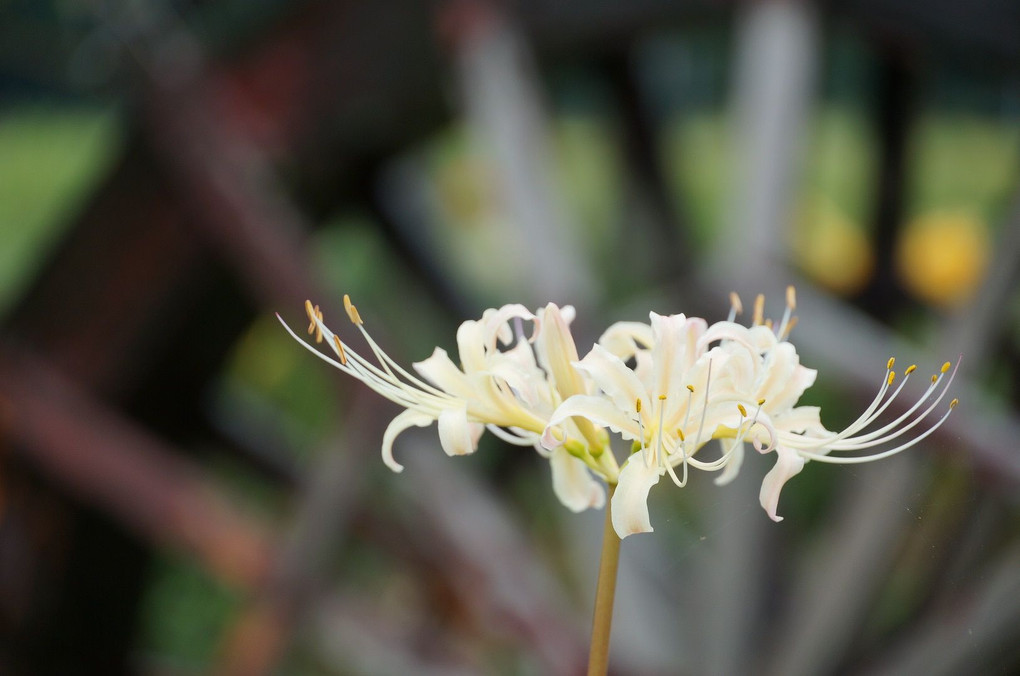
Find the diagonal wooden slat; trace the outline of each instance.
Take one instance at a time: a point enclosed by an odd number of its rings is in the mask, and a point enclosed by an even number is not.
[[[101,507],[145,540],[191,552],[213,573],[234,586],[253,587],[261,584],[267,575],[274,535],[268,527],[226,500],[201,469],[161,441],[70,382],[36,357],[5,346],[0,347],[0,395],[8,412],[6,434],[13,448],[80,499]]]

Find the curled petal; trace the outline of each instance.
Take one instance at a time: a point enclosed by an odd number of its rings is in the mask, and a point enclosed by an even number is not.
[[[491,351],[496,349],[496,343],[497,339],[504,344],[510,344],[513,339],[513,331],[508,322],[516,317],[528,321],[534,321],[535,317],[526,307],[520,304],[508,304],[496,309],[487,309],[483,314],[481,323],[483,327],[483,335],[486,348]]]
[[[661,475],[660,467],[656,466],[648,467],[640,453],[631,455],[629,460],[620,472],[617,487],[611,501],[612,517],[613,526],[618,536],[622,539],[632,534],[653,531],[649,517],[647,499],[650,488],[658,482]]]
[[[605,502],[604,489],[591,475],[585,463],[572,455],[562,446],[552,451],[550,459],[554,492],[563,505],[575,513],[591,508],[601,508]]]
[[[471,454],[476,450],[479,437],[484,430],[484,425],[477,423],[471,423],[467,420],[466,407],[444,409],[440,414],[438,420],[438,430],[442,449],[450,456]]]
[[[428,415],[412,410],[405,410],[391,421],[384,432],[382,444],[382,457],[385,465],[393,471],[398,473],[403,470],[403,466],[394,459],[393,452],[393,443],[398,435],[412,426],[425,427],[429,426],[436,419]]]
[[[758,388],[758,395],[767,401],[766,405],[769,410],[780,411],[794,403],[803,391],[799,386],[803,383],[805,388],[809,384],[814,381],[815,372],[807,374],[801,373],[794,383],[799,365],[799,358],[793,345],[787,342],[776,345],[776,348],[768,352],[763,364],[764,378]]]
[[[610,326],[599,339],[598,343],[610,352],[625,361],[634,357],[637,352],[648,349],[653,345],[652,330],[650,325],[638,322],[617,322]]]
[[[759,352],[764,353],[774,348],[779,342],[772,328],[766,325],[750,326],[748,334],[751,342]]]
[[[699,352],[705,349],[712,343],[718,341],[733,341],[742,344],[750,350],[757,351],[752,340],[749,328],[733,322],[725,321],[721,321],[713,324],[701,335],[698,344],[698,348]]]
[[[774,416],[774,423],[777,429],[788,432],[818,436],[826,436],[831,434],[822,424],[820,420],[820,408],[816,406],[799,406]]]
[[[787,481],[800,472],[806,461],[793,449],[780,445],[776,447],[777,457],[776,465],[766,474],[763,480],[760,493],[760,503],[772,520],[778,522],[783,518],[777,515],[778,502],[781,490]]]
[[[786,410],[795,405],[806,390],[814,384],[817,376],[817,370],[804,367],[798,363],[790,376],[779,390],[770,396],[770,409],[778,411]],[[761,396],[769,396],[767,393]]]
[[[422,361],[413,363],[413,368],[423,377],[437,387],[448,393],[466,399],[473,395],[472,387],[467,377],[452,361],[445,350],[437,347],[429,358]]]

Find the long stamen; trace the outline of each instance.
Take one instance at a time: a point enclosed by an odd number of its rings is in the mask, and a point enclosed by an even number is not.
[[[904,378],[893,394],[876,411],[869,410],[849,427],[841,432],[832,436],[811,440],[811,443],[804,443],[799,439],[794,439],[793,443],[799,448],[806,450],[827,448],[833,451],[850,451],[868,448],[888,442],[900,436],[914,427],[926,418],[944,397],[956,373],[959,361],[950,375],[940,393],[928,407],[920,415],[907,425],[901,425],[931,398],[951,364],[946,361],[939,374],[933,375],[931,383],[920,398],[905,412],[891,422],[876,430],[865,434],[856,433],[867,427],[883,413],[904,387],[911,373],[916,369],[916,364],[906,369]],[[887,369],[887,377],[881,396],[893,379],[893,372],[889,370],[894,360],[890,359]],[[897,430],[885,437],[881,436],[892,430]]]
[[[339,337],[335,333],[333,336],[333,342],[337,353],[340,358],[342,364],[347,365],[347,360],[344,348],[342,343]]]
[[[752,323],[753,326],[757,326],[763,324],[765,298],[763,294],[758,294],[755,300],[753,308]]]
[[[663,425],[666,396],[665,394],[660,394],[658,398],[659,400],[659,409],[656,451],[655,461],[662,465],[664,458],[663,451],[663,436],[664,432]]]
[[[781,340],[786,340],[792,332],[792,331],[796,326],[798,324],[799,318],[798,316],[792,316],[786,327],[785,332],[780,332],[778,338]]]
[[[737,426],[735,430],[734,439],[728,450],[720,457],[719,461],[728,460],[739,444],[741,444],[749,433],[757,419],[757,412],[755,413],[754,420],[750,420],[746,428],[744,427],[744,423],[747,418],[747,413],[746,408],[738,402],[737,406],[740,416]],[[759,403],[758,410],[759,412],[761,407]]]
[[[925,394],[905,413],[879,430],[847,440],[841,443],[833,445],[832,450],[841,451],[858,450],[872,447],[886,443],[901,436],[922,422],[937,406],[945,396],[956,372],[955,368],[939,394],[923,412],[908,424],[900,426],[902,422],[912,415],[933,393],[945,372],[933,376],[933,380]],[[892,429],[897,431],[885,436],[880,436]]]
[[[891,358],[877,394],[869,405],[858,417],[857,419],[841,432],[831,437],[826,437],[824,440],[829,442],[841,439],[851,435],[869,424],[873,419],[872,415],[880,404],[889,386],[889,374],[891,370],[893,359]]]
[[[687,429],[690,417],[695,389],[693,385],[689,384],[685,387],[688,391],[688,397],[684,420],[680,429],[683,430]],[[683,441],[683,437],[681,434],[681,441]]]
[[[688,458],[685,447],[686,445],[685,437],[682,429],[677,429],[677,436],[680,442],[678,446],[679,451],[683,468],[683,480],[678,478],[669,457],[666,458],[665,465],[673,481],[678,487],[683,488],[686,484],[688,480]]]
[[[635,411],[637,415],[637,422],[639,426],[639,434],[640,438],[638,441],[640,445],[640,451],[646,451],[649,445],[645,443],[645,429],[643,421],[642,410],[642,400],[638,397],[635,402]],[[649,453],[645,452],[642,454],[643,459],[646,464],[646,467],[651,467],[651,462],[649,457]]]
[[[685,387],[688,391],[688,396],[684,420],[681,427],[677,429],[676,433],[680,443],[677,445],[677,449],[667,454],[670,456],[674,455],[677,451],[681,454],[681,461],[683,465],[683,480],[678,479],[675,472],[670,458],[666,457],[666,465],[671,477],[676,485],[681,488],[686,485],[688,476],[688,457],[686,451],[686,440],[684,429],[688,427],[695,389],[693,385],[689,384]],[[731,297],[735,299],[734,307],[739,307],[739,300],[734,292]]]
[[[758,399],[756,411],[749,421],[746,427],[742,429],[743,421],[739,422],[733,443],[720,457],[708,462],[699,461],[694,458],[684,459],[696,468],[705,471],[717,471],[725,466],[735,451],[738,444],[744,442],[754,425],[758,424],[759,415],[766,400]],[[763,425],[769,433],[770,441],[768,447],[762,446],[758,441],[754,440],[755,448],[761,452],[770,452],[776,445],[774,429],[769,425]],[[746,417],[746,409],[738,402],[738,410],[742,415],[742,419]]]
[[[413,387],[444,396],[446,393],[412,374],[401,366],[387,354],[381,348],[371,336],[364,327],[364,323],[356,307],[351,301],[349,295],[345,294],[343,298],[344,307],[350,320],[360,331],[379,363],[390,377],[403,388],[408,387],[394,375],[394,370],[410,382]]]
[[[521,446],[535,446],[538,435],[532,433],[530,437],[523,437],[516,434],[494,424],[486,424],[486,429],[502,440],[512,445]],[[540,444],[537,448],[541,448]]]
[[[796,296],[794,287],[791,284],[786,291],[786,308],[782,317],[781,322],[776,332],[777,339],[783,340],[789,329],[791,328],[790,323],[793,311],[796,309]]]
[[[387,374],[396,381],[400,382],[394,373],[394,370],[407,380],[416,388],[439,395],[447,395],[444,391],[410,373],[385,353],[364,327],[364,323],[356,307],[351,301],[349,295],[345,294],[343,298],[344,306],[350,320],[360,331],[375,356]],[[321,323],[321,314],[318,322]],[[328,332],[328,327],[324,327]]]
[[[313,354],[345,373],[360,380],[383,396],[402,406],[431,414],[437,414],[455,398],[439,390],[421,391],[414,389],[397,379],[390,373],[385,373],[370,363],[353,350],[345,348],[340,362],[332,359],[299,338],[291,328],[277,315],[281,323],[290,335]],[[338,338],[322,322],[321,311],[310,303],[306,303],[306,311],[310,318],[314,318],[316,331],[330,336],[334,349]]]
[[[801,455],[810,459],[832,464],[858,464],[883,459],[899,453],[919,443],[936,431],[946,420],[958,404],[958,399],[953,399],[948,409],[940,419],[931,427],[917,437],[895,448],[876,454],[864,456],[831,456],[804,451],[800,451]]]
[[[735,292],[730,292],[730,297],[731,307],[727,319],[728,322],[733,322],[737,315],[742,314],[743,309],[741,301],[737,293]]]
[[[709,359],[706,378],[704,400],[702,413],[695,441],[693,447],[695,453],[699,447],[700,448],[701,439],[708,408],[712,366],[712,360]]]

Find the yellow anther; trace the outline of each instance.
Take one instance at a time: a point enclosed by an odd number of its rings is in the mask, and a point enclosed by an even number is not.
[[[356,307],[351,301],[349,295],[345,293],[343,300],[345,310],[350,320],[356,325],[361,325],[363,322]]]
[[[338,336],[334,333],[333,338],[334,344],[337,350],[341,363],[341,364],[346,365],[347,361],[346,355],[341,341]]]
[[[896,373],[893,371],[891,371],[888,376],[887,385],[891,386],[893,383],[895,379]]]
[[[941,368],[941,373],[946,373],[951,367],[951,363],[947,361],[948,362],[945,362]]]
[[[640,413],[642,409],[642,402],[640,398],[638,398],[635,403],[635,408],[637,413]]]
[[[753,325],[759,325],[763,323],[763,315],[765,298],[763,294],[758,294],[755,300],[754,304],[752,322]]]
[[[916,364],[914,364],[910,366],[905,370],[904,375],[908,375],[915,371],[917,367]]]
[[[310,336],[316,331],[316,320],[318,317],[317,307],[312,305],[311,300],[306,300],[305,305],[306,313],[309,319],[310,323],[307,331]]]
[[[950,403],[950,409],[954,409],[958,405],[959,401],[958,399],[954,398]]]
[[[731,305],[734,310],[736,315],[742,314],[743,309],[741,301],[737,293],[735,292],[730,292],[730,299]]]
[[[740,412],[741,416],[746,417],[747,417],[747,413],[746,409],[742,404],[738,403],[737,407]]]
[[[316,321],[312,321],[315,329],[315,343],[322,343],[323,337],[321,326],[321,323],[323,319],[323,315],[319,307],[316,305],[313,309]]]
[[[795,289],[793,285],[789,285],[786,290],[786,299],[787,305],[791,311],[796,309],[796,296]]]
[[[766,400],[765,398],[762,398],[758,400],[757,403],[759,407],[763,405],[764,404]]]
[[[895,358],[894,357],[890,357],[887,363],[887,370],[891,370],[893,367],[895,362]]]
[[[668,397],[664,394],[661,394],[657,396],[660,401],[665,401],[667,398]]]
[[[689,384],[685,387],[692,393],[696,392],[695,391],[695,389],[693,385]]]
[[[678,428],[677,430],[677,434],[681,442],[685,442],[685,436],[683,430]]]
[[[938,381],[939,375],[937,374],[933,374],[931,377],[931,382],[934,384]]]
[[[770,318],[766,319],[765,318],[764,325],[771,330],[773,327],[773,320]]]

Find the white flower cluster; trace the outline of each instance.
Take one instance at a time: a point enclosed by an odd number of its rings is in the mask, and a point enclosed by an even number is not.
[[[822,426],[818,407],[796,405],[802,394],[815,381],[816,371],[801,365],[795,348],[787,339],[794,324],[795,297],[791,286],[784,315],[778,325],[763,319],[764,297],[757,298],[750,327],[733,322],[742,306],[734,293],[729,319],[710,325],[701,318],[650,313],[650,323],[622,322],[612,325],[581,360],[569,328],[575,310],[550,304],[533,313],[519,304],[486,310],[481,319],[463,322],[457,333],[460,366],[440,348],[408,372],[387,355],[365,330],[358,310],[345,295],[347,315],[366,340],[373,358],[362,357],[326,326],[318,307],[306,302],[309,334],[333,347],[331,357],[287,330],[311,352],[406,409],[391,422],[383,437],[382,459],[395,472],[404,469],[393,457],[393,441],[405,429],[437,422],[440,444],[448,455],[472,454],[484,429],[512,444],[533,447],[550,462],[554,491],[563,504],[575,512],[605,504],[603,483],[616,486],[612,501],[612,522],[619,537],[652,530],[647,507],[647,492],[667,473],[678,486],[685,486],[690,468],[720,472],[715,483],[726,484],[738,474],[748,442],[760,453],[776,452],[777,461],[763,480],[759,500],[770,517],[778,522],[777,507],[782,486],[811,460],[833,463],[865,462],[891,456],[923,440],[943,423],[957,403],[955,398],[935,422],[910,435],[940,404],[956,371],[948,362],[935,374],[923,395],[907,410],[883,426],[875,426],[917,367],[909,366],[895,390],[894,359],[890,359],[875,399],[848,428],[835,433]],[[608,430],[631,442],[631,453],[620,466],[611,449]],[[709,460],[702,450],[711,439],[721,440],[721,452]]]

